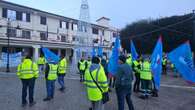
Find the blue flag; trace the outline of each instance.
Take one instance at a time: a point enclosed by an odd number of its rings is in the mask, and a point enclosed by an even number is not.
[[[151,57],[151,68],[153,75],[154,80],[155,82],[155,86],[157,90],[160,88],[160,84],[162,69],[162,56],[163,52],[162,41],[161,36],[158,40],[158,41]]]
[[[47,61],[49,64],[52,60],[52,62],[58,63],[60,59],[59,56],[58,56],[52,52],[47,48],[44,48],[43,46],[42,50]]]
[[[93,46],[91,54],[92,57],[96,56],[96,50]]]
[[[103,56],[103,48],[102,47],[98,47],[98,56]]]
[[[116,37],[115,43],[114,44],[114,48],[112,50],[112,54],[109,60],[108,67],[108,72],[112,74],[113,75],[115,75],[117,71],[118,66],[118,62],[120,47],[120,42],[119,37]]]
[[[132,59],[133,61],[138,59],[138,55],[136,49],[132,40],[131,41],[131,49]]]
[[[187,42],[183,44],[168,54],[168,57],[170,61],[174,64],[176,68],[185,80],[190,82],[195,83],[195,70],[192,58],[192,54],[189,42]]]

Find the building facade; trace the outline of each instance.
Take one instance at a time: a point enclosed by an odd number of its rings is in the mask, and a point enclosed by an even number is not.
[[[97,24],[90,23],[90,28],[85,31],[79,31],[78,24],[79,20],[66,17],[47,12],[32,8],[1,0],[0,3],[0,54],[3,52],[8,52],[8,38],[9,40],[9,53],[22,52],[31,52],[35,61],[41,53],[40,48],[42,47],[46,47],[50,49],[55,53],[59,55],[62,54],[69,58],[77,54],[78,47],[82,54],[86,54],[93,47],[101,46],[104,48],[104,52],[109,52],[111,46],[115,35],[117,34],[117,29],[110,26],[109,21],[110,19],[103,17],[97,20]],[[87,39],[83,37],[85,34],[90,35]]]

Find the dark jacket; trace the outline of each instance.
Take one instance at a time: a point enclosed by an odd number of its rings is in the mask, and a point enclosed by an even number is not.
[[[45,77],[47,80],[48,77],[48,73],[49,75],[50,68],[48,63],[46,63],[45,73]]]
[[[103,66],[106,76],[108,75],[108,64],[106,60],[104,59],[101,60],[101,65]]]
[[[116,80],[115,84],[116,88],[130,88],[131,90],[131,86],[133,79],[133,75],[132,68],[126,63],[119,65],[118,68],[117,72],[115,76]]]

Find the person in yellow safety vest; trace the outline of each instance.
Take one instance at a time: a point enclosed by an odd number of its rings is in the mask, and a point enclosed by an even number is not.
[[[140,75],[141,65],[142,63],[140,57],[138,59],[133,61],[133,66],[132,66],[135,76],[136,80],[135,80],[133,88],[133,92],[139,92],[140,90]]]
[[[141,95],[140,98],[145,99],[147,99],[150,93],[150,88],[149,88],[151,84],[152,78],[151,67],[150,69],[151,64],[150,64],[149,60],[145,60],[142,65],[141,67],[140,76],[141,82],[143,93],[142,97]]]
[[[78,67],[80,75],[80,82],[83,82],[84,80],[84,75],[86,68],[86,60],[85,62],[84,58],[80,58],[82,59],[78,62]]]
[[[177,78],[178,76],[177,71],[174,64],[172,62],[171,67],[171,68],[173,72],[173,76]]]
[[[35,79],[37,79],[39,75],[38,68],[37,64],[32,61],[30,56],[29,55],[24,58],[26,59],[23,59],[22,63],[18,65],[17,71],[17,75],[21,81],[22,83],[22,105],[23,107],[27,105],[26,97],[27,95],[27,88],[29,92],[29,102],[30,106],[33,106],[35,103],[36,105],[36,103],[33,98],[34,94],[34,91]]]
[[[61,60],[59,61],[57,75],[58,73],[58,83],[60,84],[61,88],[59,89],[62,93],[64,91],[65,87],[64,82],[64,78],[66,74],[67,65],[67,61],[64,55],[61,55]]]
[[[42,100],[44,101],[48,101],[54,98],[55,84],[55,82],[57,78],[57,71],[58,67],[57,62],[55,62],[51,60],[52,61],[48,61],[47,65],[46,63],[45,75],[46,83],[47,97]]]
[[[39,73],[42,74],[43,74],[44,70],[44,68],[46,61],[43,55],[41,54],[39,58],[38,59],[37,63],[39,68]]]
[[[165,57],[163,57],[162,66],[163,64],[163,74],[165,74],[166,76],[167,72],[167,58]]]
[[[91,58],[89,56],[86,62],[85,61],[86,65],[85,63],[86,67],[86,69],[90,67],[92,63],[91,60]]]
[[[132,59],[131,54],[127,54],[127,56],[126,63],[130,65],[131,67],[132,65]]]
[[[100,61],[98,57],[93,57],[92,59],[92,63],[90,67],[91,68],[89,68],[85,71],[84,80],[85,78],[84,83],[86,85],[87,91],[87,95],[90,102],[91,100],[92,107],[88,110],[103,110],[102,95],[102,93],[94,81],[95,80],[100,87],[103,92],[108,92],[108,85],[107,78],[105,74],[104,69],[100,64]]]

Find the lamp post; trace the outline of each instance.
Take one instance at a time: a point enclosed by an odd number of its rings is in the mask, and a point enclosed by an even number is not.
[[[9,52],[10,48],[10,19],[8,17],[7,26],[7,37],[8,41],[7,44],[7,63],[6,72],[10,72],[9,60],[9,56],[10,50]]]

